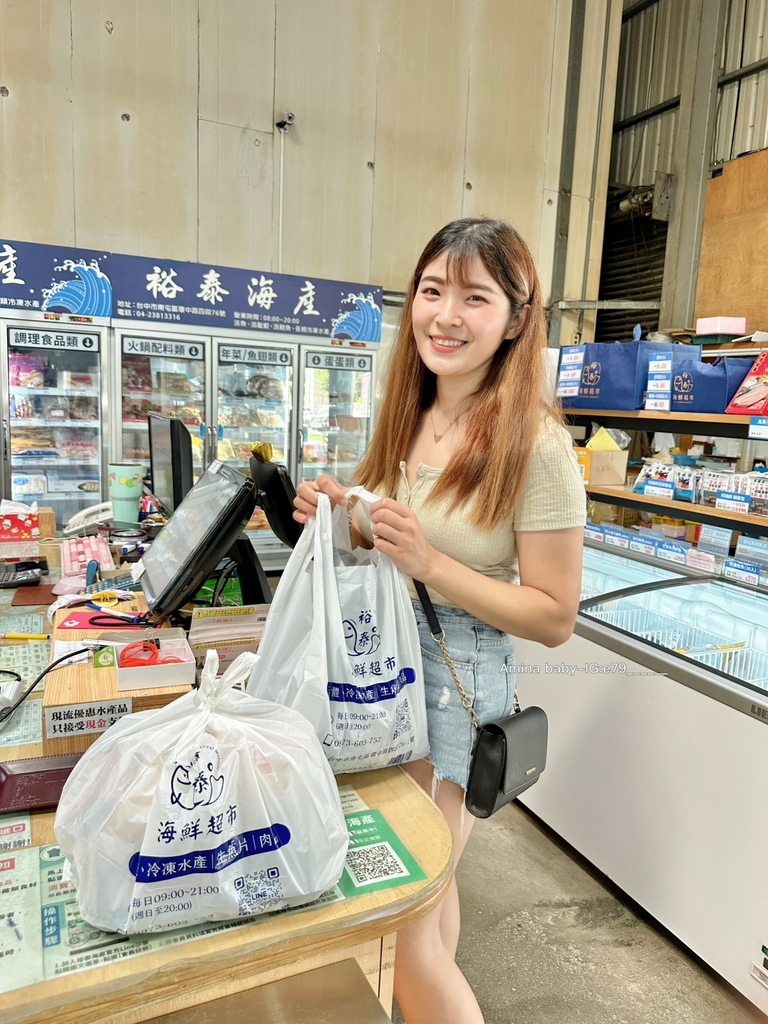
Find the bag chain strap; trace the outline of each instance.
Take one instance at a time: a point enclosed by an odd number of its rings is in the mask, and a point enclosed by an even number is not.
[[[461,683],[445,642],[445,631],[440,625],[433,604],[425,586],[422,582],[414,579],[413,582],[426,616],[432,637],[437,644],[452,675],[458,690],[463,705],[473,725],[477,730],[481,729],[481,724],[468,696]],[[515,690],[513,698],[513,709],[515,714],[521,710],[518,698],[517,684]]]

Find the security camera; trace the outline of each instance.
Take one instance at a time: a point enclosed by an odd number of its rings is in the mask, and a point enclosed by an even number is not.
[[[286,134],[291,125],[293,125],[295,121],[295,114],[289,111],[285,113],[283,120],[276,122],[275,126],[281,133]]]

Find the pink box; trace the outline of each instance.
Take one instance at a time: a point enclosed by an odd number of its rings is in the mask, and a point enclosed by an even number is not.
[[[736,317],[716,316],[696,319],[696,335],[717,335],[721,334],[732,335],[737,337],[745,335],[746,329],[746,318],[742,317]]]

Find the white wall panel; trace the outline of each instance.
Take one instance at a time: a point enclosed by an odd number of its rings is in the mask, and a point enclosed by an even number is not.
[[[291,110],[297,119],[284,140],[282,221],[279,206],[281,139],[276,131],[274,142],[276,206],[271,265],[279,270],[280,230],[282,222],[282,272],[315,275],[342,280],[365,281],[370,279],[370,245],[377,79],[378,45],[381,5],[370,0],[312,0],[280,0],[277,11],[274,99],[276,116]],[[375,274],[372,281],[383,283]]]
[[[194,258],[197,248],[197,3],[177,0],[72,0],[72,60],[73,138],[65,157],[74,161],[75,241],[78,246],[185,259]]]
[[[376,117],[376,159],[372,238],[371,278],[390,288],[403,291],[421,249],[436,231],[463,212],[464,156],[473,5],[465,0],[386,0],[380,35],[380,57]]]
[[[72,92],[70,76],[70,45],[71,35],[69,5],[58,0],[3,0],[0,10],[0,83],[8,92],[0,98],[0,225],[6,238],[73,245],[75,241],[72,138]]]
[[[273,135],[202,119],[199,131],[199,238],[197,260],[221,265],[268,270],[272,265],[273,208]]]
[[[464,194],[462,209],[464,215],[490,215],[511,220],[529,244],[537,258],[541,223],[543,182],[541,174],[531,174],[533,168],[542,169],[546,166],[553,70],[555,59],[557,0],[543,0],[533,5],[523,0],[480,0],[474,5],[470,58]]]
[[[199,0],[199,115],[201,120],[268,133],[273,132],[273,111],[275,0]]]

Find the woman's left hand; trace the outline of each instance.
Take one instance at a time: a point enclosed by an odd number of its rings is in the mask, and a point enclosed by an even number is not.
[[[388,556],[403,573],[413,578],[424,580],[435,551],[427,541],[416,515],[410,508],[390,498],[383,498],[372,505],[371,516],[375,548]]]

